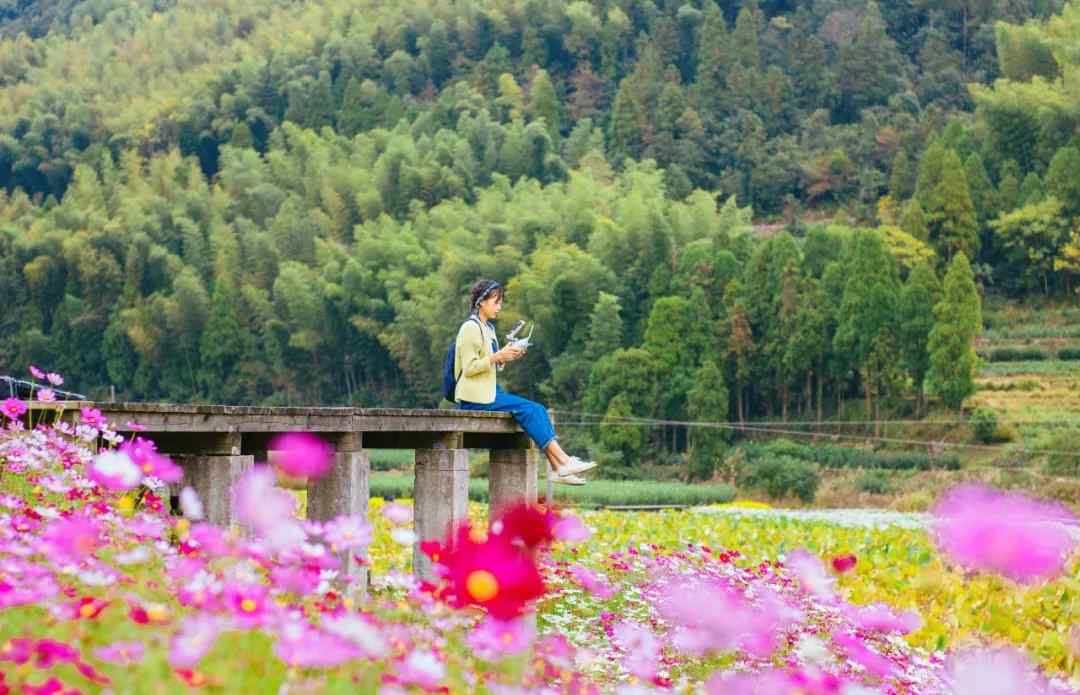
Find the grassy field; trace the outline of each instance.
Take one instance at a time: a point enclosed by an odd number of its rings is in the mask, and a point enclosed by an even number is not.
[[[700,484],[694,485],[671,482],[593,480],[586,486],[576,487],[556,484],[553,489],[555,501],[562,504],[585,508],[621,506],[665,505],[692,506],[731,502],[736,494],[732,486],[721,484]],[[371,496],[387,499],[411,498],[413,493],[413,476],[405,473],[373,473],[370,482]],[[469,480],[469,499],[476,502],[488,502],[488,479],[474,477]],[[542,496],[545,483],[542,477],[540,483]]]

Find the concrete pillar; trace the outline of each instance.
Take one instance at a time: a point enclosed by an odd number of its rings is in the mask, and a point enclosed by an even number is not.
[[[325,521],[343,515],[360,515],[367,519],[369,494],[370,461],[368,453],[362,450],[359,434],[353,434],[330,440],[335,444],[336,450],[333,468],[324,476],[307,484],[307,519]],[[367,548],[362,551],[350,551],[341,553],[342,571],[354,577],[360,586],[366,588],[368,580],[368,568],[355,560],[356,555],[367,559]]]
[[[523,500],[534,505],[537,501],[537,478],[539,450],[533,447],[522,449],[490,449],[489,491],[490,513],[492,517],[505,505]]]
[[[205,454],[207,455],[176,455],[171,458],[184,470],[183,484],[194,488],[204,507],[205,520],[216,525],[227,527],[232,523],[231,496],[231,489],[234,482],[245,470],[253,465],[253,457],[248,455]]]
[[[418,540],[414,546],[413,559],[414,572],[418,578],[430,581],[435,579],[431,560],[420,549],[420,542],[427,540],[443,541],[449,529],[467,520],[469,467],[468,450],[462,448],[462,434],[456,433],[434,443],[433,448],[416,450],[415,463],[414,507],[415,530]]]

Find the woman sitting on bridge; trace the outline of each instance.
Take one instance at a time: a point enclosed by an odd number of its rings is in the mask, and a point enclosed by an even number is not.
[[[455,347],[454,373],[458,378],[454,396],[462,409],[501,412],[509,412],[545,454],[553,472],[552,481],[573,485],[583,485],[587,482],[578,475],[595,467],[595,463],[568,456],[559,444],[545,406],[507,392],[495,383],[497,368],[521,357],[526,349],[512,344],[499,348],[494,326],[491,322],[501,311],[504,291],[497,281],[481,280],[473,285],[470,291],[471,316],[462,325],[457,335]]]

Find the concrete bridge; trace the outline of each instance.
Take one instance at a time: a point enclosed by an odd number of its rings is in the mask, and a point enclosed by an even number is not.
[[[467,519],[469,449],[490,450],[489,490],[491,510],[522,498],[536,502],[539,451],[508,414],[453,410],[381,409],[318,407],[267,407],[125,403],[67,403],[66,408],[88,405],[98,408],[121,433],[146,437],[184,469],[184,481],[200,494],[209,522],[227,526],[231,521],[229,487],[245,468],[268,460],[268,444],[277,434],[302,431],[319,435],[336,449],[334,465],[327,475],[308,484],[307,518],[321,521],[343,514],[368,514],[370,461],[366,449],[411,449],[415,451],[414,517],[416,533],[420,540],[441,539],[448,526]],[[419,551],[419,541],[412,550],[416,575],[429,580],[433,576],[430,560]],[[143,426],[145,431],[133,432],[129,422]],[[362,569],[351,567],[353,573],[366,574]]]

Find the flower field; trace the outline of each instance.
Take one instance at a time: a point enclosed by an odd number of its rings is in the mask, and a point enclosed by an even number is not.
[[[179,469],[145,440],[124,441],[93,409],[24,427],[25,403],[8,398],[0,413],[0,694],[230,692],[255,693],[580,693],[629,692],[792,695],[1075,693],[1080,672],[1080,572],[1075,519],[1060,507],[978,488],[959,489],[940,502],[933,517],[832,519],[734,507],[660,513],[560,512],[519,505],[488,525],[483,506],[472,507],[473,521],[438,543],[422,544],[441,571],[437,584],[418,584],[408,572],[413,540],[410,507],[373,498],[367,519],[346,516],[321,524],[300,519],[295,496],[274,486],[274,471],[258,465],[236,482],[233,509],[245,532],[202,523],[201,500],[181,481]],[[328,453],[318,441],[301,435],[277,443],[290,476],[318,476],[325,470]],[[374,580],[367,595],[339,570],[343,556],[365,557]],[[167,484],[177,485],[182,516],[170,515]]]

